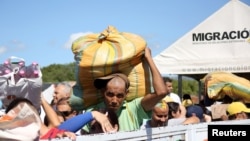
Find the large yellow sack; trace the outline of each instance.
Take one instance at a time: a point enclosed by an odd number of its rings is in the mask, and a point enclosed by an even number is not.
[[[250,81],[242,77],[240,77],[231,73],[225,72],[213,72],[208,74],[201,80],[205,82],[206,78],[208,80],[206,84],[205,85],[207,88],[207,93],[209,98],[216,100],[224,98],[225,95],[227,95],[233,99],[241,99],[248,103],[250,103]]]
[[[143,96],[151,91],[151,76],[148,65],[142,61],[143,56],[146,45],[146,41],[141,37],[137,35],[132,33],[122,32],[118,32],[116,28],[112,26],[110,26],[101,33],[93,34],[89,34],[81,37],[74,41],[72,45],[72,51],[75,55],[76,65],[76,74],[77,84],[78,85],[74,86],[73,94],[70,101],[71,105],[79,109],[83,109],[90,106],[98,103],[103,100],[98,90],[95,89],[93,83],[95,78],[107,75],[116,72],[120,72],[126,74],[130,80],[130,84],[129,93],[126,100],[131,100],[135,98]]]

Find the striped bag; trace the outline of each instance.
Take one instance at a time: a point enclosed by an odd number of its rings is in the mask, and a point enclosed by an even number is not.
[[[250,81],[244,78],[228,72],[213,72],[208,74],[201,80],[204,81],[210,77],[211,77],[207,82],[206,84],[208,97],[211,99],[218,100],[224,98],[225,95],[227,95],[233,99],[236,100],[240,99],[245,101],[246,103],[250,103]]]
[[[89,34],[81,37],[74,41],[72,45],[72,51],[75,55],[76,67],[76,78],[77,82],[73,90],[73,94],[70,101],[72,106],[78,109],[83,109],[89,106],[99,103],[102,99],[101,95],[98,90],[96,90],[93,84],[95,78],[107,75],[112,73],[119,72],[126,74],[130,80],[130,84],[129,93],[126,100],[132,100],[135,98],[143,96],[151,91],[151,76],[149,68],[147,63],[143,62],[142,59],[146,45],[145,40],[139,36],[131,33],[122,32],[118,32],[115,27],[110,26],[100,34]]]

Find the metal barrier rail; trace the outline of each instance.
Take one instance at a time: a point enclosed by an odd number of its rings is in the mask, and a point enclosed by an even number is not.
[[[226,125],[242,124],[246,125],[249,124],[250,126],[250,119],[246,120],[241,120],[223,121],[219,121],[207,123],[203,123],[186,125],[170,126],[154,128],[150,128],[143,130],[132,131],[128,132],[106,133],[87,135],[85,135],[77,136],[77,141],[84,141],[82,140],[91,141],[116,141],[114,140],[125,141],[149,141],[153,140],[162,141],[202,141],[208,137],[207,133],[208,131],[208,125],[212,125],[213,124],[217,125],[221,124]],[[71,141],[71,140],[67,138],[62,138],[64,139],[53,139],[49,141]],[[42,140],[45,141],[47,140]]]

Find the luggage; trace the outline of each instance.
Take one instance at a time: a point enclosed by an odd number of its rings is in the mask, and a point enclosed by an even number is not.
[[[244,78],[228,72],[213,72],[208,74],[201,80],[204,81],[207,79],[208,79],[207,83],[205,84],[207,88],[207,91],[206,91],[209,98],[215,100],[223,99],[225,95],[227,95],[234,100],[244,100],[244,102],[249,103],[250,103],[250,81]],[[208,78],[211,77],[210,79]]]
[[[89,106],[94,105],[103,100],[98,90],[93,86],[94,79],[103,76],[107,75],[112,73],[119,72],[123,73],[129,77],[130,83],[129,93],[126,100],[132,100],[138,97],[141,97],[150,92],[152,88],[150,71],[147,63],[143,62],[142,59],[146,45],[146,41],[138,35],[131,33],[123,32],[119,32],[114,26],[110,26],[101,33],[88,34],[79,38],[73,42],[72,47],[72,51],[75,55],[76,67],[76,78],[77,82],[73,89],[73,94],[70,101],[72,106],[81,110]]]

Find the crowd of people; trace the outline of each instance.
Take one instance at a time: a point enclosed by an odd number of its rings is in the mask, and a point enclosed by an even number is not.
[[[126,97],[129,91],[130,83],[129,79],[125,74],[117,72],[112,74],[95,79],[94,85],[102,94],[103,98],[103,102],[92,106],[83,111],[79,111],[70,106],[69,99],[72,93],[72,86],[65,82],[56,84],[55,87],[52,101],[47,101],[41,94],[41,105],[45,115],[44,119],[40,119],[39,139],[46,139],[68,137],[74,140],[77,135],[94,134],[99,133],[112,132],[127,131],[144,130],[147,128],[151,128],[165,126],[170,126],[192,124],[196,124],[202,122],[209,122],[218,120],[213,118],[213,112],[209,109],[205,107],[203,103],[194,103],[189,94],[186,94],[181,97],[173,92],[172,80],[166,77],[162,77],[152,58],[150,49],[146,47],[144,57],[150,68],[152,76],[152,82],[154,90],[152,93],[149,93],[142,97],[136,98],[130,101],[126,101]],[[250,110],[245,104],[240,101],[233,101],[225,107],[225,114],[220,116],[219,120],[232,120],[248,119],[249,117]],[[33,106],[32,102],[24,98],[15,98],[4,111],[6,115],[12,111],[17,106],[22,103],[24,103],[31,107]],[[0,116],[0,121],[3,121],[6,116]]]

